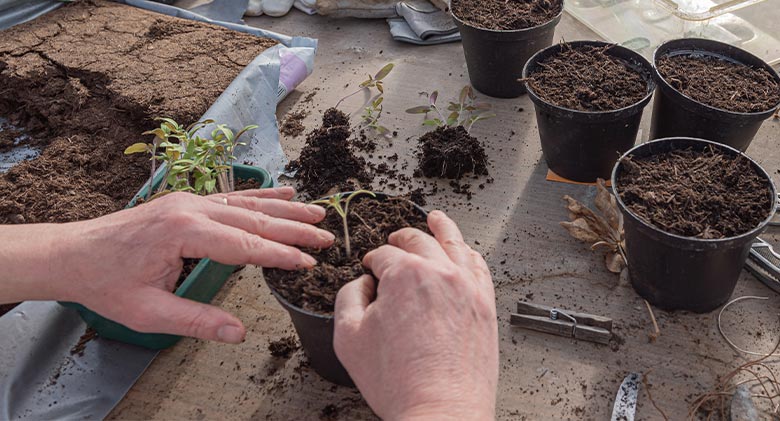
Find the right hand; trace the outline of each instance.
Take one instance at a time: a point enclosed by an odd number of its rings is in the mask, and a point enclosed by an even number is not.
[[[498,339],[494,288],[489,270],[483,258],[465,243],[455,223],[439,210],[429,213],[428,224],[435,238],[416,229],[406,228],[392,234],[386,245],[366,255],[364,263],[379,280],[378,289],[372,276],[366,275],[344,286],[338,293],[335,308],[335,329],[334,346],[337,354],[371,408],[383,419],[494,419],[498,373]]]

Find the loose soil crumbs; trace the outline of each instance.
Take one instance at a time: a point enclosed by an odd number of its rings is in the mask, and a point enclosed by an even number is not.
[[[701,55],[675,55],[661,57],[657,62],[657,68],[662,77],[673,87],[685,95],[697,101],[713,107],[733,112],[750,113],[767,111],[777,106],[780,101],[780,83],[766,70],[728,61],[717,57]]]
[[[98,336],[96,331],[90,327],[88,327],[83,335],[79,339],[77,343],[70,349],[70,354],[73,355],[83,356],[86,348],[87,344]]]
[[[280,127],[280,132],[284,135],[289,136],[294,138],[298,136],[305,131],[305,126],[300,122],[305,118],[307,114],[302,111],[290,112],[286,117],[284,121]]]
[[[622,162],[625,169],[618,178],[618,194],[629,209],[651,224],[667,232],[683,236],[707,239],[718,239],[736,236],[756,228],[770,214],[772,198],[768,180],[758,173],[750,161],[741,155],[729,156],[708,147],[703,151],[685,150],[673,151],[644,158],[628,158]]]
[[[298,342],[297,335],[291,335],[275,341],[274,341],[269,344],[268,349],[272,356],[279,358],[289,359],[293,352],[294,352],[300,348],[300,344]]]
[[[642,74],[629,67],[625,61],[609,54],[610,46],[601,47],[593,46],[581,46],[573,47],[563,43],[562,51],[545,59],[538,64],[540,69],[528,76],[528,84],[539,97],[552,104],[570,109],[585,111],[609,111],[628,107],[642,100],[648,93],[648,84]]]
[[[560,0],[451,0],[451,12],[460,19],[477,27],[495,30],[514,30],[530,28],[547,23],[560,14],[564,3]]]
[[[484,146],[474,137],[470,135],[462,125],[457,127],[440,127],[433,131],[425,134],[420,139],[419,167],[416,175],[422,174],[427,177],[438,177],[454,179],[459,179],[464,175],[470,173],[477,175],[488,175],[487,167],[488,161]]]
[[[352,134],[348,116],[335,108],[329,108],[323,115],[322,126],[309,133],[304,147],[298,159],[289,163],[286,170],[297,171],[296,177],[300,185],[299,189],[310,198],[319,198],[333,191],[350,191],[362,189],[370,189],[373,176],[368,173],[365,159],[355,155],[350,139]]]
[[[286,271],[278,269],[264,269],[265,278],[269,285],[290,303],[302,309],[322,314],[332,314],[336,295],[339,289],[347,283],[367,273],[361,262],[366,253],[387,243],[387,239],[390,234],[404,227],[413,227],[428,232],[426,217],[408,200],[390,197],[383,201],[358,196],[351,202],[349,210],[349,230],[353,255],[349,257],[345,256],[342,221],[340,216],[330,207],[325,218],[318,226],[335,234],[336,238],[334,245],[328,249],[320,250],[303,249],[316,259],[320,263],[311,270]]]

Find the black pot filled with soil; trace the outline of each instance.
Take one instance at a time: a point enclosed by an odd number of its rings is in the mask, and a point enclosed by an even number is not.
[[[720,42],[702,39],[680,39],[667,42],[658,47],[654,54],[655,75],[658,87],[658,93],[655,99],[649,139],[679,136],[687,136],[716,141],[743,151],[747,149],[762,123],[780,107],[780,76],[764,61],[742,49]]]
[[[471,84],[479,91],[489,96],[503,98],[515,98],[525,93],[525,86],[517,80],[527,60],[536,52],[551,45],[553,40],[555,27],[560,20],[563,10],[563,0],[452,0],[451,7],[453,18],[460,32]]]
[[[343,219],[333,207],[328,207],[327,216],[318,226],[334,233],[336,237],[334,246],[323,250],[303,249],[318,261],[317,266],[309,270],[287,271],[276,269],[263,269],[264,277],[273,294],[289,313],[311,367],[322,377],[337,384],[348,386],[354,385],[348,374],[338,359],[333,348],[334,319],[333,314],[336,295],[342,286],[367,273],[361,262],[366,253],[387,243],[387,239],[390,234],[404,227],[412,227],[427,231],[427,214],[425,210],[407,199],[376,193],[376,198],[364,193],[354,197],[348,204],[347,213],[350,253],[346,253]],[[351,193],[345,193],[342,197],[346,199]]]
[[[523,79],[535,108],[542,148],[549,168],[559,176],[578,182],[594,182],[599,178],[608,178],[617,159],[634,145],[644,107],[649,103],[654,87],[651,64],[638,54],[624,47],[597,41],[575,41],[549,47],[533,56],[523,70]]]
[[[628,267],[632,285],[639,294],[654,305],[667,310],[686,310],[703,313],[711,311],[726,302],[733,292],[753,240],[764,230],[771,219],[777,200],[775,187],[766,171],[744,154],[733,148],[714,142],[690,138],[667,138],[638,145],[622,157],[613,171],[612,182],[625,223],[625,238]]]

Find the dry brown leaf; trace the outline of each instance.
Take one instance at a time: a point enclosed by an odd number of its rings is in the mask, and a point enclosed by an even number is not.
[[[597,181],[597,193],[594,202],[598,210],[603,214],[609,225],[614,231],[616,240],[620,238],[623,228],[623,217],[617,205],[616,197],[607,189],[605,180],[599,178]]]
[[[568,232],[575,238],[581,241],[591,244],[597,242],[601,239],[598,234],[591,230],[587,222],[582,218],[578,218],[571,222],[560,222],[560,225],[567,229]]]
[[[622,255],[618,252],[608,252],[605,257],[605,261],[607,269],[611,272],[620,274],[625,267],[626,267],[626,263]]]
[[[586,220],[589,226],[590,230],[599,235],[602,239],[607,240],[610,236],[610,227],[604,218],[596,214],[590,209],[578,201],[567,195],[563,197],[567,202],[567,208],[570,212],[569,216],[571,220],[575,220],[581,218]]]

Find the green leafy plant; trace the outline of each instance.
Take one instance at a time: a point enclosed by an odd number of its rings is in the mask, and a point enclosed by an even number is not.
[[[351,249],[348,225],[348,219],[349,205],[352,199],[361,194],[366,194],[375,198],[377,197],[375,193],[367,190],[359,190],[349,194],[345,197],[345,193],[337,193],[327,198],[311,202],[313,204],[325,205],[326,207],[333,208],[342,219],[344,235],[344,243],[347,258],[351,256]]]
[[[363,127],[369,128],[386,137],[392,137],[389,129],[379,124],[379,120],[382,114],[383,109],[382,107],[383,97],[381,94],[375,97],[364,109],[363,113],[361,116],[361,123]]]
[[[391,72],[394,67],[394,63],[389,63],[380,69],[373,77],[369,75],[367,80],[360,83],[358,90],[342,98],[336,103],[335,108],[338,108],[342,102],[351,97],[367,90],[371,91],[371,88],[376,88],[380,94],[384,93],[383,79]]]
[[[414,107],[406,110],[407,113],[414,114],[425,114],[425,119],[422,125],[437,127],[455,127],[462,126],[469,132],[474,124],[478,121],[495,117],[494,113],[488,112],[491,108],[490,103],[479,103],[475,102],[476,96],[471,85],[466,85],[461,91],[459,95],[458,102],[449,102],[448,106],[444,110],[437,105],[438,95],[438,90],[431,93],[421,92],[420,95],[428,97],[428,105]],[[437,114],[433,118],[428,118],[428,114],[434,112]],[[445,117],[447,112],[450,113]]]
[[[145,135],[155,135],[153,143],[137,143],[130,146],[123,152],[127,155],[138,153],[150,153],[152,163],[147,200],[172,191],[187,191],[202,195],[210,194],[218,190],[225,193],[235,190],[235,183],[233,169],[235,147],[246,144],[238,141],[242,135],[258,126],[250,125],[235,133],[224,124],[217,124],[208,137],[201,137],[197,132],[215,121],[206,120],[193,123],[185,128],[171,118],[156,118],[161,122],[159,127],[143,133]],[[156,161],[161,161],[165,168],[164,181],[153,196],[151,187],[156,168]]]

